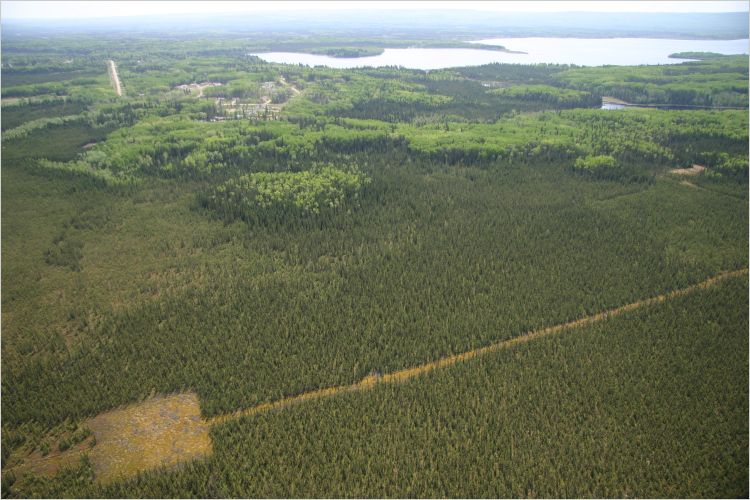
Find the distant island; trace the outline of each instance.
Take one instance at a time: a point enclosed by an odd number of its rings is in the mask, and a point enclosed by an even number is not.
[[[508,50],[502,46],[460,41],[398,39],[394,40],[375,40],[371,39],[349,40],[339,45],[337,39],[329,40],[311,40],[284,42],[268,44],[253,48],[258,51],[299,52],[338,58],[356,58],[382,55],[386,48],[410,48],[471,49],[522,54],[526,52]]]
[[[675,59],[683,59],[704,60],[715,59],[719,58],[726,57],[726,55],[718,53],[712,52],[704,52],[689,51],[685,52],[680,52],[671,54],[667,57]]]
[[[352,58],[377,56],[383,53],[384,49],[381,47],[317,47],[309,50],[309,53],[339,58]]]

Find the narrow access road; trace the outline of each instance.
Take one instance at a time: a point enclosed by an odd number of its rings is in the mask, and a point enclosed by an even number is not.
[[[116,66],[113,60],[108,60],[108,68],[110,79],[113,85],[116,92],[117,96],[122,96],[122,92],[121,85],[117,71]]]
[[[286,80],[284,76],[280,76],[280,82],[284,85],[288,87],[293,93],[297,95],[301,93],[294,85],[289,84]]]

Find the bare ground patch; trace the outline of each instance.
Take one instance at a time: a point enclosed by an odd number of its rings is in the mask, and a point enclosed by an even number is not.
[[[219,82],[203,82],[201,83],[195,83],[178,85],[174,88],[182,90],[188,93],[192,94],[197,91],[196,96],[199,98],[204,96],[204,89],[207,88],[217,86],[222,86],[223,84]]]
[[[94,433],[83,441],[63,451],[55,449],[45,456],[37,450],[30,453],[22,451],[10,460],[11,464],[4,472],[10,471],[21,481],[30,474],[51,477],[62,469],[78,466],[86,453],[89,457],[97,482],[107,483],[119,478],[131,477],[139,472],[163,466],[171,466],[212,454],[212,445],[209,435],[209,424],[201,419],[199,402],[196,393],[184,393],[174,395],[153,397],[143,402],[116,409],[101,414],[83,423]]]
[[[690,167],[691,168],[671,169],[670,173],[681,175],[686,175],[691,176],[696,175],[706,170],[705,166],[695,164]]]
[[[168,396],[159,396],[134,405],[101,414],[86,423],[92,430],[96,439],[96,446],[92,448],[89,454],[97,481],[108,482],[121,477],[130,477],[141,471],[163,466],[172,466],[182,462],[210,455],[212,450],[208,424],[201,419],[199,402],[196,393],[186,393]]]

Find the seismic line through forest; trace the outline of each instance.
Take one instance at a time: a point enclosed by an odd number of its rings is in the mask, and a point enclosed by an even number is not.
[[[689,294],[699,289],[709,288],[720,281],[747,274],[748,268],[723,272],[694,285],[611,309],[573,321],[529,332],[513,338],[497,342],[469,351],[444,357],[434,361],[382,375],[371,375],[354,384],[330,387],[307,392],[275,401],[264,403],[248,408],[206,419],[207,425],[217,425],[232,420],[290,406],[298,403],[332,396],[343,393],[367,390],[381,383],[402,382],[437,369],[449,366],[487,354],[516,346],[539,338],[588,325],[644,307],[660,303]]]
[[[96,480],[102,483],[133,476],[141,472],[159,467],[172,466],[188,461],[209,456],[214,452],[209,428],[238,418],[251,416],[305,402],[345,393],[368,390],[380,384],[403,382],[437,369],[450,366],[547,336],[578,328],[645,307],[687,295],[699,289],[706,289],[721,281],[747,274],[748,268],[723,272],[694,285],[611,309],[573,321],[532,331],[511,339],[495,342],[479,348],[382,375],[370,375],[353,384],[320,389],[205,419],[201,418],[200,398],[194,392],[157,396],[131,405],[110,410],[85,421],[83,425],[92,431],[94,438],[59,453],[41,456],[41,452],[17,454],[8,459],[12,464],[3,471],[11,470],[19,479],[29,472],[50,476],[63,467],[69,467],[85,455],[89,456]]]

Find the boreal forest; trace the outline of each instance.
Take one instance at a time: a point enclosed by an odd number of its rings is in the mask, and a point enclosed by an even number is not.
[[[267,62],[256,54],[267,50],[299,51],[338,58],[374,56],[391,47],[468,47],[467,36],[447,43],[436,35],[288,37],[268,32],[244,36],[10,31],[3,30],[2,51],[2,497],[748,497],[748,56],[691,52],[672,64],[624,66],[497,63],[429,70],[390,66],[341,69]]]

